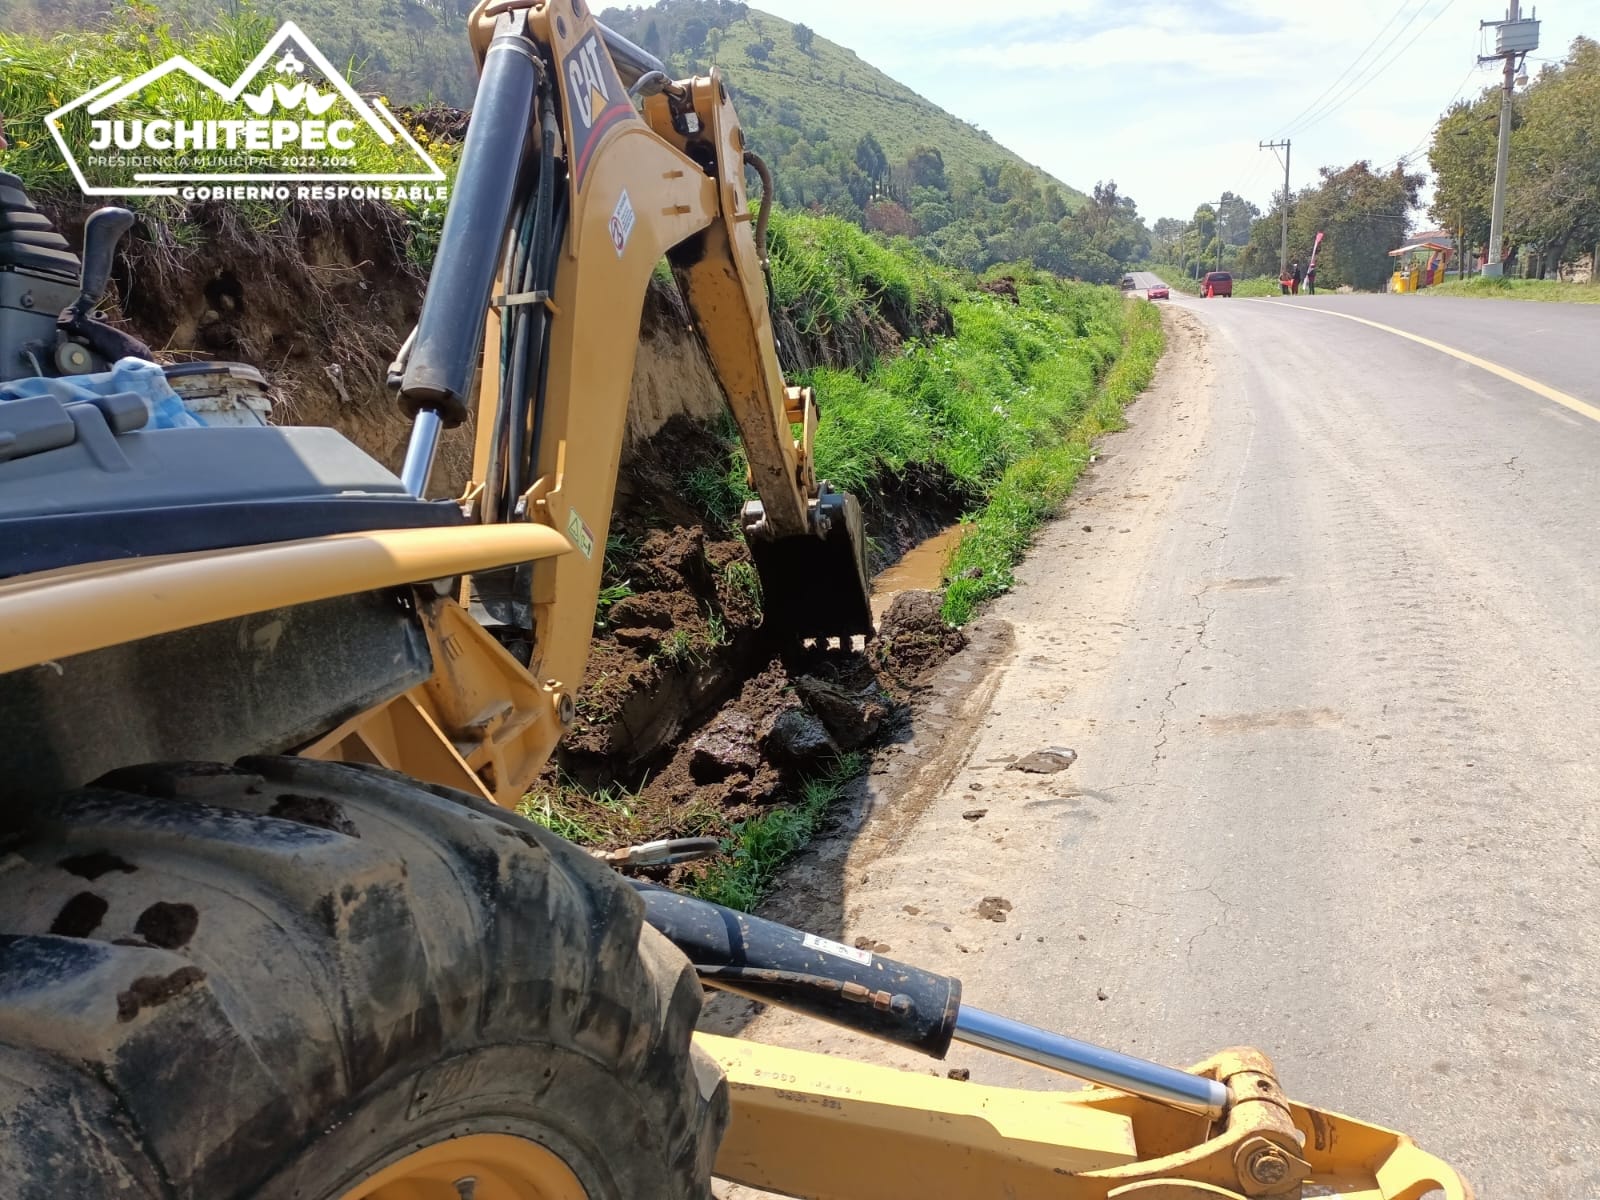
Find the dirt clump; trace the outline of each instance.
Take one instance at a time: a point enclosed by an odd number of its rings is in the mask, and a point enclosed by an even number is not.
[[[1000,923],[1007,922],[1007,915],[1013,908],[1012,902],[1002,897],[986,897],[978,904],[977,911],[980,918]]]
[[[913,687],[919,685],[925,675],[966,644],[965,635],[945,621],[942,612],[942,597],[939,592],[927,590],[908,590],[897,595],[882,619],[873,653],[880,666]]]

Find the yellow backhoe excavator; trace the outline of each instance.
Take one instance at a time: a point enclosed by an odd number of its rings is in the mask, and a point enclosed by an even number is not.
[[[965,1005],[958,981],[626,879],[510,811],[570,722],[591,629],[642,301],[652,268],[667,257],[739,426],[759,498],[742,518],[773,621],[798,638],[870,633],[859,509],[814,476],[815,398],[781,377],[763,280],[765,205],[751,218],[742,132],[718,74],[685,80],[597,24],[583,0],[486,0],[470,19],[482,80],[422,317],[391,372],[415,432],[398,478],[327,429],[270,428],[227,391],[245,367],[163,367],[94,314],[128,212],[105,208],[88,222],[80,261],[8,176],[0,184],[0,492],[0,751],[5,849],[0,878],[0,1194],[10,1200],[534,1200],[704,1198],[715,1174],[790,1195],[855,1200],[1001,1197],[1186,1200],[1334,1194],[1371,1200],[1469,1195],[1455,1173],[1398,1134],[1290,1101],[1260,1053],[1232,1050],[1184,1072],[1088,1045]],[[939,1054],[957,1038],[1100,1084],[1080,1093],[994,1089],[694,1033],[704,982]],[[425,499],[437,440],[475,414],[475,481],[460,498]],[[200,418],[178,395],[214,397]]]

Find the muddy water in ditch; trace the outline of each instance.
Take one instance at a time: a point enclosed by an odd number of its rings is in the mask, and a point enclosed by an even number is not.
[[[878,575],[873,582],[871,602],[874,618],[881,618],[896,595],[907,590],[939,589],[942,585],[945,567],[965,532],[965,527],[957,523],[919,543],[904,554],[898,561]]]

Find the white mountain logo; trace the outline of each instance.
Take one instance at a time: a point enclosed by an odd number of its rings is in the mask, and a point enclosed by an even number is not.
[[[246,182],[279,185],[295,182],[441,183],[446,175],[383,101],[363,98],[294,22],[285,22],[230,86],[179,54],[132,79],[113,78],[47,115],[45,122],[85,195],[178,195],[194,191],[181,185]],[[187,119],[165,114],[202,111],[199,105],[173,102],[172,76],[184,77],[235,110],[236,115],[212,116],[215,105],[203,106],[209,115]],[[314,69],[322,84],[305,76]]]

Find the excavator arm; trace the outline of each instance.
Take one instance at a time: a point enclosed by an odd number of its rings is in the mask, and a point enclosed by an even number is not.
[[[863,523],[857,500],[817,480],[812,453],[819,409],[810,388],[789,387],[782,374],[768,308],[764,230],[770,184],[758,218],[751,210],[745,171],[751,155],[719,74],[674,83],[657,60],[601,27],[581,0],[484,0],[469,20],[481,80],[421,316],[390,374],[414,426],[401,476],[414,495],[425,494],[441,436],[474,423],[474,474],[461,502],[472,521],[486,525],[533,522],[561,533],[569,551],[458,577],[450,604],[442,597],[424,613],[439,674],[428,683],[346,722],[304,751],[314,757],[374,762],[510,804],[522,797],[573,717],[573,696],[587,660],[622,447],[643,303],[653,270],[667,259],[741,435],[757,499],[746,504],[740,521],[760,578],[768,625],[791,640],[871,634]]]
[[[472,19],[473,42],[482,66],[479,100],[463,151],[452,205],[399,394],[418,424],[406,478],[422,487],[436,427],[463,424],[480,343],[486,346],[475,406],[474,516],[486,522],[533,520],[566,533],[577,552],[477,583],[487,617],[527,637],[534,677],[576,683],[585,664],[623,438],[642,305],[651,273],[667,257],[744,442],[757,500],[743,518],[775,625],[798,636],[847,636],[871,631],[859,512],[853,501],[819,488],[811,458],[817,406],[809,389],[788,387],[778,361],[764,279],[764,258],[745,183],[747,148],[718,74],[674,84],[655,60],[603,30],[581,4],[482,4]],[[623,47],[620,72],[607,44]]]

